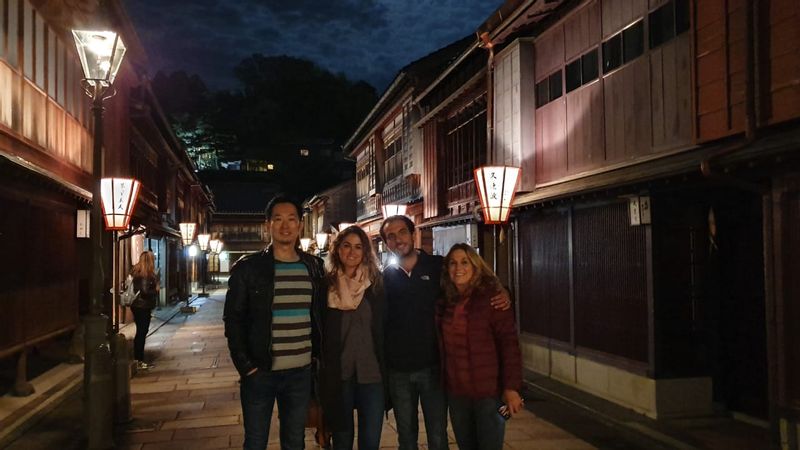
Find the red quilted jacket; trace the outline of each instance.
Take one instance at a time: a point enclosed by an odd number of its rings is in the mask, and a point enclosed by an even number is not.
[[[490,299],[495,295],[484,292],[477,292],[471,296],[466,307],[467,317],[467,331],[468,361],[459,361],[458,367],[469,367],[471,381],[468,386],[460,385],[454,380],[447,380],[447,354],[442,335],[442,322],[446,315],[452,316],[455,307],[440,300],[437,310],[437,325],[442,365],[442,371],[447,391],[452,394],[474,398],[499,397],[504,389],[520,390],[522,383],[522,372],[521,357],[513,309],[499,311],[491,306]]]

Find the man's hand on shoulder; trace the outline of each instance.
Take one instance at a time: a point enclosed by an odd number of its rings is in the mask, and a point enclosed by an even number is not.
[[[497,310],[502,311],[508,310],[511,306],[510,294],[509,294],[508,290],[504,288],[502,291],[490,299],[491,306]]]

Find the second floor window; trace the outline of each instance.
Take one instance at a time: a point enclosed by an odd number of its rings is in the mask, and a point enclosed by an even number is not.
[[[451,188],[466,182],[473,182],[473,169],[485,163],[487,155],[486,110],[486,99],[483,95],[449,118],[446,123],[445,152],[445,158],[443,162],[445,169],[445,180],[447,187]]]

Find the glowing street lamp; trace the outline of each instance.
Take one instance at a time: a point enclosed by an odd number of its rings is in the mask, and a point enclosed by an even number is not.
[[[407,205],[403,204],[384,204],[382,207],[383,218],[387,218],[392,216],[401,215],[405,215],[407,210]]]
[[[508,221],[521,168],[508,166],[483,166],[474,170],[474,176],[480,199],[485,224],[503,224]]]
[[[78,51],[86,82],[92,86],[109,86],[113,83],[126,51],[126,47],[119,35],[112,31],[72,30],[73,35]]]
[[[196,229],[196,223],[180,223],[179,227],[181,234],[182,241],[184,246],[189,246],[193,242]]]
[[[198,234],[197,236],[198,244],[200,248],[200,250],[205,251],[209,250],[210,234]]]
[[[311,239],[309,238],[302,238],[300,239],[301,247],[302,251],[307,252],[310,244],[311,243]]]
[[[220,254],[222,250],[223,246],[223,242],[218,239],[214,239],[209,242],[209,247],[211,252],[215,254]]]
[[[138,180],[127,178],[103,178],[101,181],[101,194],[103,210],[103,214],[107,231],[127,231],[140,188],[140,184]]]
[[[124,337],[116,332],[112,339],[113,356],[109,354],[106,332],[108,318],[102,314],[105,289],[104,280],[102,233],[103,199],[102,175],[103,169],[103,102],[114,95],[115,91],[111,88],[122,62],[126,48],[118,34],[112,31],[73,30],[73,35],[83,71],[82,88],[92,100],[93,133],[92,174],[93,180],[91,226],[90,234],[92,242],[90,280],[90,314],[84,319],[85,335],[85,353],[86,363],[84,368],[87,396],[84,412],[89,448],[107,448],[113,446],[112,427],[114,416],[121,422],[130,417],[130,376],[121,371],[115,373],[113,386],[103,380],[111,377],[110,356],[123,363],[116,366],[121,367],[125,365],[127,344]],[[129,188],[126,195],[121,199],[114,197],[111,203],[112,211],[129,209],[128,214],[113,214],[110,218],[106,215],[106,224],[115,229],[124,229],[128,226],[138,186]],[[116,387],[116,399],[126,399],[114,403],[112,397]],[[116,414],[107,414],[114,407]],[[115,186],[112,181],[112,195]]]
[[[318,249],[318,250],[321,254],[327,242],[328,238],[328,234],[326,233],[317,233],[315,237]]]

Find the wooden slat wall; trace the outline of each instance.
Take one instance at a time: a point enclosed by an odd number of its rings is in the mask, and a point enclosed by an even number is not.
[[[686,33],[661,46],[651,50],[650,57],[652,122],[652,144],[655,151],[680,145],[687,145],[692,141],[691,98],[691,47],[692,43],[690,33]]]
[[[796,0],[770,0],[768,17],[760,19],[761,26],[769,25],[769,75],[770,79],[769,90],[770,98],[765,102],[767,106],[766,110],[768,123],[776,123],[800,117],[800,25],[800,3]]]
[[[572,341],[569,272],[569,239],[568,214],[565,210],[547,214],[531,214],[520,218],[520,260],[520,331],[556,339],[568,343]]]
[[[606,74],[601,71],[599,80],[589,82],[553,101],[537,109],[535,115],[536,184],[541,184],[654,154],[688,146],[692,143],[692,33],[684,33],[653,49],[649,49],[645,27],[644,54]],[[577,58],[632,23],[646,17],[648,9],[662,5],[664,0],[597,0],[585,4],[535,41],[536,57],[535,78],[538,82]],[[603,61],[600,50],[598,60]]]
[[[575,210],[573,214],[573,253],[575,321],[575,345],[593,349],[641,362],[648,362],[648,310],[646,262],[648,258],[645,227],[629,227],[628,207],[626,201],[609,205]]]
[[[715,139],[744,131],[744,114],[745,22],[745,13],[744,2],[729,2],[725,0],[695,0],[696,65],[697,91],[696,97],[697,119],[697,140],[701,142]]]
[[[55,203],[49,199],[45,205],[29,201],[18,201],[19,194],[0,193],[0,243],[6,253],[15,257],[8,259],[14,263],[4,267],[0,292],[4,313],[0,318],[0,352],[36,338],[78,324],[79,294],[78,289],[80,260],[78,250],[78,240],[74,238],[75,228],[75,205]]]
[[[602,35],[603,39],[607,38],[614,34],[622,28],[630,24],[638,18],[645,14],[648,8],[648,0],[602,0],[601,15],[602,13]]]
[[[28,143],[35,149],[53,156],[57,160],[68,163],[85,172],[91,172],[91,134],[76,118],[69,114],[59,105],[18,73],[0,61],[0,98],[0,127],[5,127],[7,131]],[[58,173],[58,168],[54,165],[45,169]]]
[[[437,153],[438,155],[438,125],[435,119],[424,125],[422,130],[423,138],[423,156],[424,160],[422,178],[421,182],[423,191],[423,199],[424,203],[423,216],[426,219],[434,218],[439,215],[441,200],[439,191],[439,187],[443,180],[438,175],[439,171]]]

